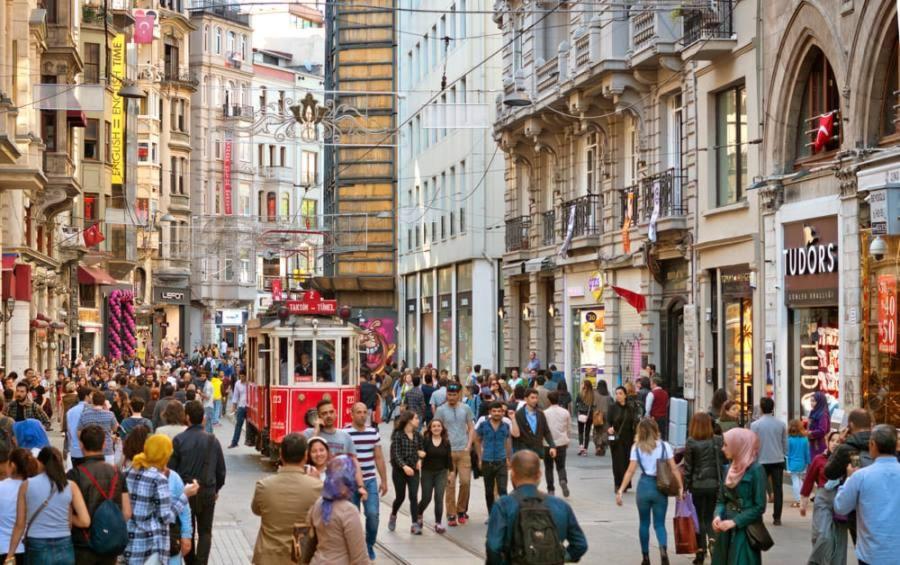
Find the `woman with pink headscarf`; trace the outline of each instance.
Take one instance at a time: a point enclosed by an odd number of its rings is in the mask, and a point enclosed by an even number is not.
[[[750,546],[746,531],[748,525],[761,521],[766,507],[766,477],[762,466],[756,461],[759,449],[759,440],[755,433],[743,428],[733,428],[724,434],[723,454],[730,462],[721,485],[712,526],[717,535],[711,561],[713,565],[757,565],[761,563],[761,553]]]

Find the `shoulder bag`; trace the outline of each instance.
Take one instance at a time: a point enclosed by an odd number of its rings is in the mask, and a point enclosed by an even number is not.
[[[312,511],[309,512],[306,523],[301,522],[295,523],[293,527],[292,534],[291,562],[301,565],[306,565],[311,561],[317,549],[317,538],[314,525],[312,523]]]
[[[754,551],[764,552],[770,550],[774,545],[774,541],[764,524],[761,516],[757,521],[747,525],[745,528],[748,544]],[[722,466],[717,452],[716,460],[719,482],[720,494],[725,502],[726,507],[739,514],[742,510],[741,501],[736,497],[731,489],[726,488],[721,475],[722,470]]]
[[[679,490],[679,485],[668,462],[666,443],[661,441],[662,451],[661,456],[657,459],[656,482],[658,491],[668,497],[674,496],[678,496]]]

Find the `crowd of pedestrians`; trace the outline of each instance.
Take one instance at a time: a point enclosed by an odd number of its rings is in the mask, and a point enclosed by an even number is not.
[[[1,374],[3,415],[0,419],[0,474],[0,542],[9,563],[108,564],[205,564],[209,562],[216,497],[226,481],[225,461],[218,440],[210,432],[243,365],[237,352],[212,346],[196,349],[190,356],[178,350],[139,359],[77,358],[53,374],[49,370],[41,376],[29,369],[20,376],[14,372]],[[63,434],[63,450],[53,447],[46,432],[58,424]]]

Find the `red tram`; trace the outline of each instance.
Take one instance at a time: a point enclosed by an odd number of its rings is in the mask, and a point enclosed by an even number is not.
[[[265,314],[248,322],[245,366],[248,377],[248,437],[260,452],[274,460],[278,460],[278,447],[287,433],[303,431],[307,428],[306,415],[326,396],[333,400],[337,413],[339,428],[349,423],[351,409],[358,397],[358,377],[360,369],[360,342],[363,332],[359,327],[337,317],[336,301],[325,300],[315,291],[306,291],[300,300],[287,300],[280,305],[276,314]]]

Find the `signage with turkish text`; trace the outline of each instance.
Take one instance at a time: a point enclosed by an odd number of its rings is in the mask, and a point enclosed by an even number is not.
[[[895,275],[880,275],[877,280],[878,288],[878,349],[880,353],[897,354],[897,336],[896,332],[897,310],[897,283]]]
[[[337,311],[337,300],[328,300],[322,299],[320,293],[313,291],[306,291],[300,300],[289,300],[284,303],[290,314],[299,315],[335,315]]]
[[[839,245],[837,216],[828,216],[784,224],[784,238],[783,263],[785,302],[787,306],[828,306],[837,304],[839,275],[838,267]]]
[[[283,300],[282,291],[282,281],[278,278],[272,280],[271,288],[272,292],[272,300],[276,302]]]

